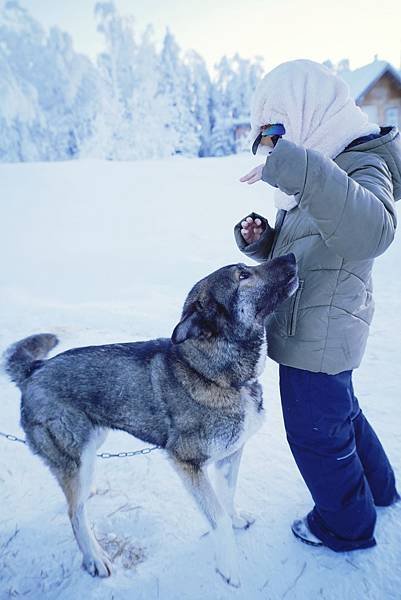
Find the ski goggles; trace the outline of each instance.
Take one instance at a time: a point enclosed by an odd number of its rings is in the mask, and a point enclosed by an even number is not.
[[[278,138],[285,134],[285,126],[279,123],[277,124],[272,124],[267,126],[264,130],[259,133],[252,146],[252,153],[255,155],[260,142],[263,137],[273,137],[273,144],[275,144]]]

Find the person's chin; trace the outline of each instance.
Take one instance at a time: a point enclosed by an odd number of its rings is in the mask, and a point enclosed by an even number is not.
[[[273,150],[273,148],[269,146],[265,145],[259,145],[256,153],[257,155],[266,156],[270,155]]]

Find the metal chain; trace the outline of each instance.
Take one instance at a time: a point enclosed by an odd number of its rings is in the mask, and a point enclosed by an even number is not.
[[[115,453],[104,452],[96,455],[103,459],[123,457],[130,457],[140,455],[145,455],[150,453],[153,451],[162,448],[159,446],[155,446],[151,447],[146,447],[142,449],[136,451],[132,451]]]
[[[161,447],[156,445],[151,447],[146,447],[136,451],[132,451],[115,453],[104,452],[96,455],[98,457],[104,459],[114,458],[131,457],[139,455],[145,455],[150,453],[157,449],[161,449]],[[14,435],[0,432],[0,436],[4,437],[10,441],[19,442],[24,444],[28,443],[25,440]]]
[[[2,436],[8,439],[8,440],[22,443],[26,444],[26,441],[13,435],[0,432],[0,436]]]

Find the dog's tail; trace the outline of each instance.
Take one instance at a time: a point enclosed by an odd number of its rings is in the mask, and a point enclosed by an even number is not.
[[[4,356],[4,369],[19,388],[27,378],[42,364],[43,360],[47,355],[58,343],[58,339],[55,335],[47,333],[33,335],[16,342],[7,349]]]

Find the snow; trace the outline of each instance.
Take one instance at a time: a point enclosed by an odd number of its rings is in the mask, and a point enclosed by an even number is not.
[[[80,568],[81,558],[70,528],[63,495],[47,468],[22,445],[0,438],[0,599],[12,597],[70,600],[81,598],[99,599],[228,600],[312,600],[399,599],[401,578],[401,506],[378,510],[377,547],[343,555],[302,545],[290,533],[290,522],[311,508],[311,498],[299,474],[285,440],[278,392],[277,365],[269,360],[262,378],[267,416],[265,426],[246,444],[237,493],[238,506],[256,515],[256,522],[249,530],[236,533],[240,553],[242,588],[232,591],[215,572],[208,527],[160,450],[140,457],[98,460],[97,493],[89,502],[89,514],[97,535],[114,559],[114,574],[107,580],[93,579]],[[176,158],[152,161],[122,162],[85,161],[0,165],[2,192],[0,295],[1,351],[15,340],[35,332],[52,331],[61,338],[60,351],[76,346],[169,336],[178,319],[186,293],[199,278],[222,265],[244,260],[235,245],[231,227],[252,209],[271,218],[275,217],[271,189],[262,183],[250,187],[237,180],[254,165],[254,158],[244,154],[229,157],[196,159]],[[401,468],[401,404],[399,400],[401,350],[398,338],[401,329],[399,264],[401,256],[401,241],[399,236],[385,255],[378,259],[375,269],[376,314],[363,366],[355,374],[355,386],[363,409],[380,436],[399,477]],[[19,423],[19,392],[3,374],[0,378],[1,411],[0,430],[23,436]],[[110,433],[101,451],[133,450],[147,446],[124,433]]]

